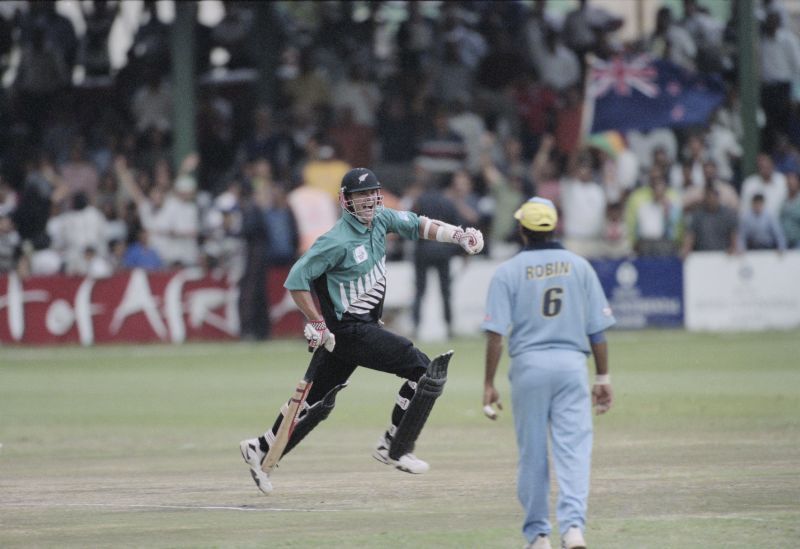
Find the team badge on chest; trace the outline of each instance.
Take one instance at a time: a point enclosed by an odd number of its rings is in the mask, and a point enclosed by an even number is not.
[[[358,264],[362,263],[367,260],[368,256],[365,246],[361,245],[353,250],[354,261]]]

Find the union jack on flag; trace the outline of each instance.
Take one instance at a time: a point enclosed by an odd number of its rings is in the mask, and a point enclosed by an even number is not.
[[[646,55],[640,55],[627,62],[621,57],[616,57],[609,61],[598,60],[592,65],[590,73],[590,84],[589,92],[594,97],[603,96],[613,88],[614,92],[619,95],[629,96],[634,88],[648,97],[656,97],[659,93],[659,89],[656,83],[658,72],[651,64],[651,59]]]
[[[628,59],[619,57],[608,60],[592,60],[588,74],[584,113],[587,132],[591,134],[612,130],[624,131],[631,130],[648,131],[655,128],[674,127],[706,124],[712,113],[724,99],[725,91],[721,81],[716,75],[692,73],[665,60],[654,59],[645,54]]]

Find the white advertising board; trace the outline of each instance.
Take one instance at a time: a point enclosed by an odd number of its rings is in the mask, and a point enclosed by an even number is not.
[[[684,299],[686,328],[693,331],[755,331],[773,329],[788,329],[800,327],[800,251],[792,251],[781,254],[770,251],[763,251],[734,255],[718,252],[692,253],[684,262]]]
[[[413,263],[408,261],[387,263],[387,290],[384,308],[384,321],[400,333],[422,341],[444,341],[448,338],[444,318],[444,308],[437,273],[432,269],[428,271],[426,293],[421,304],[420,324],[418,334],[414,335],[411,313],[415,295],[415,276]],[[456,335],[474,335],[480,333],[480,324],[483,319],[486,296],[491,278],[501,261],[493,261],[482,257],[472,258],[457,257],[451,260],[451,303],[453,319],[453,330]]]

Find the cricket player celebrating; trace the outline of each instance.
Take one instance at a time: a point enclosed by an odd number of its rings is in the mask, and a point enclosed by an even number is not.
[[[379,439],[372,457],[405,472],[419,474],[429,470],[428,464],[413,454],[414,445],[437,398],[442,392],[452,351],[431,360],[409,340],[384,329],[381,319],[387,281],[386,262],[386,234],[392,232],[413,240],[420,238],[458,244],[469,254],[479,253],[484,246],[481,231],[471,228],[465,229],[411,213],[384,208],[380,182],[370,169],[354,168],[342,178],[340,197],[343,215],[293,266],[284,285],[307,320],[304,331],[310,349],[315,349],[309,369],[313,374],[305,403],[299,414],[284,453],[289,451],[318,424],[327,417],[334,406],[336,393],[343,387],[358,365],[393,374],[404,380],[397,395],[388,430]],[[265,493],[273,491],[269,476],[262,465],[282,421],[284,408],[272,427],[261,437],[241,441],[240,449],[258,488]],[[312,287],[319,301],[319,309],[312,295]]]
[[[518,496],[525,512],[523,534],[532,549],[550,549],[548,433],[559,489],[556,513],[563,547],[569,549],[585,548],[583,533],[585,528],[592,444],[591,401],[597,414],[607,412],[613,402],[608,367],[608,354],[604,331],[615,323],[596,273],[585,259],[566,250],[552,239],[557,220],[557,211],[549,200],[533,197],[515,213],[525,248],[498,268],[490,284],[483,327],[487,336],[483,403],[485,414],[492,420],[498,416],[492,405],[502,408],[494,380],[502,351],[503,337],[509,334],[510,380],[513,415],[519,452],[518,477]],[[586,359],[591,349],[595,359],[596,375],[590,396],[586,372]]]

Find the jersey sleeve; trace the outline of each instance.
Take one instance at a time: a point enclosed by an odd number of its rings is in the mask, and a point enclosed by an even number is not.
[[[486,300],[485,315],[480,327],[485,331],[490,331],[505,336],[509,333],[511,325],[511,309],[513,301],[513,296],[510,286],[504,278],[501,271],[497,271],[491,280]]]
[[[300,290],[311,291],[311,282],[321,276],[341,261],[345,248],[338,246],[333,239],[324,235],[317,239],[308,251],[292,266],[283,287],[289,290]]]
[[[391,232],[396,233],[407,239],[414,240],[419,240],[419,216],[413,212],[405,211],[399,211],[388,208],[383,209],[383,216],[385,220],[387,232]]]
[[[598,277],[590,263],[586,262],[586,278],[585,282],[587,297],[586,331],[587,335],[593,334],[601,331],[613,326],[616,322]]]

